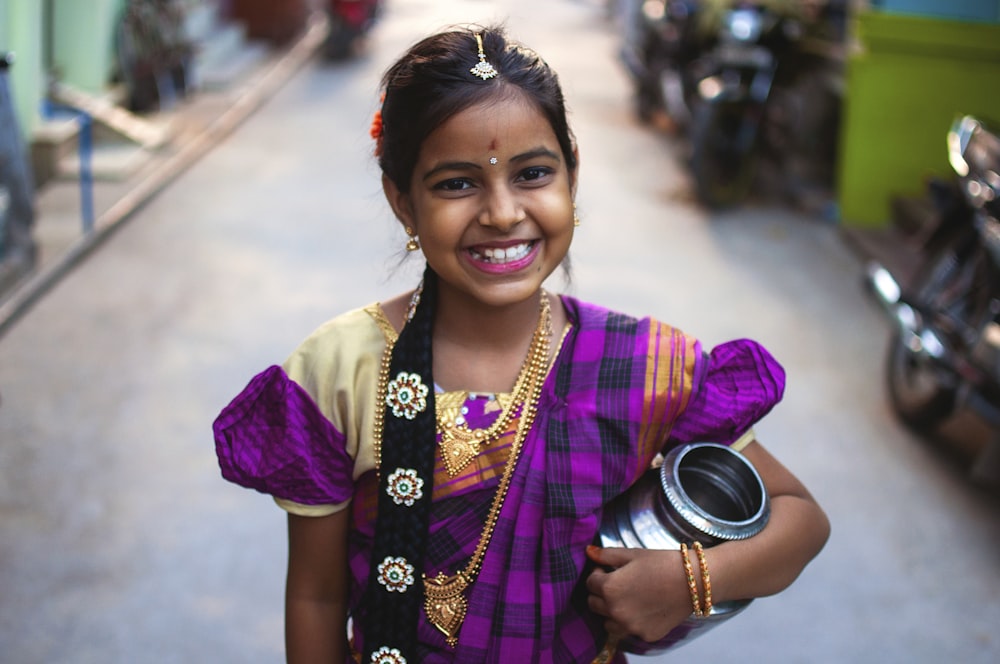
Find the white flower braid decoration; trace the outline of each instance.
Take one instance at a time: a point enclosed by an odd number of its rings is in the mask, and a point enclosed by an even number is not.
[[[397,648],[389,648],[384,646],[372,653],[371,664],[407,664],[407,660]]]
[[[428,387],[424,385],[418,374],[401,371],[393,380],[388,383],[385,401],[396,417],[405,418],[411,420],[426,409],[427,403]]]
[[[413,506],[415,502],[423,497],[422,489],[424,482],[418,475],[416,470],[410,469],[397,468],[387,479],[387,493],[397,505]]]
[[[414,575],[414,567],[410,564],[402,557],[395,557],[387,556],[378,566],[378,580],[389,592],[398,592],[403,593],[415,582]]]

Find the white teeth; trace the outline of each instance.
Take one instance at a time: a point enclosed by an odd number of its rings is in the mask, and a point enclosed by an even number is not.
[[[531,243],[523,243],[506,248],[485,248],[481,253],[475,250],[470,250],[474,257],[480,260],[491,263],[500,264],[520,259],[527,255],[531,247]]]

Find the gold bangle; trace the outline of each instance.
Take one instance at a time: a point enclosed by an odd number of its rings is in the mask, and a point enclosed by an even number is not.
[[[691,563],[689,557],[687,544],[683,542],[680,545],[680,550],[682,561],[691,598],[693,614],[697,616],[701,616],[701,609],[699,595]]]
[[[698,558],[703,583],[704,597],[704,607],[701,615],[704,617],[709,617],[712,607],[712,597],[711,582],[706,557],[701,542],[695,541],[693,545]]]

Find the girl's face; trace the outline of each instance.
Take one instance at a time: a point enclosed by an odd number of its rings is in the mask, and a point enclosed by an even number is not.
[[[573,234],[575,173],[569,172],[553,129],[543,115],[520,96],[505,100],[473,106],[453,116],[429,135],[423,143],[412,178],[410,193],[402,194],[384,177],[386,195],[400,221],[415,230],[427,261],[439,276],[443,292],[450,287],[494,307],[521,302],[533,296],[566,256]]]

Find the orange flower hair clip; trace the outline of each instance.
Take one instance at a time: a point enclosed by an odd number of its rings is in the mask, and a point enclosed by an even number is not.
[[[374,152],[376,157],[381,156],[382,151],[384,128],[382,118],[382,105],[385,99],[385,93],[383,92],[380,98],[380,107],[375,111],[369,132],[371,137],[376,141]]]

